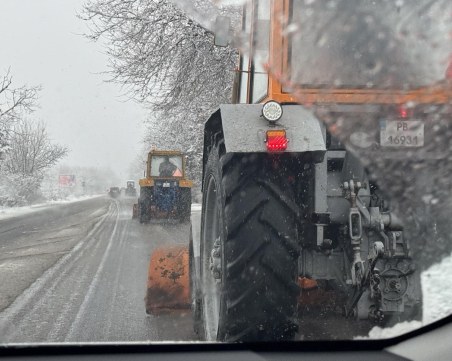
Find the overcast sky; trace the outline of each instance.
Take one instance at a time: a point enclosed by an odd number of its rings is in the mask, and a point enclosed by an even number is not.
[[[63,163],[73,165],[102,166],[109,165],[123,180],[128,178],[128,167],[140,150],[144,120],[146,116],[144,109],[135,102],[127,101],[118,85],[104,82],[106,76],[98,73],[107,70],[107,58],[103,53],[104,49],[101,44],[91,42],[79,34],[87,32],[86,24],[75,16],[86,0],[0,0],[0,74],[4,74],[10,66],[15,86],[25,84],[42,86],[39,102],[40,108],[31,116],[35,119],[42,120],[47,124],[50,136],[56,141],[69,147],[71,151]]]

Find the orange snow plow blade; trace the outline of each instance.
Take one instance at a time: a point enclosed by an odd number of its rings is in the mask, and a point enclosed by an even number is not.
[[[162,310],[186,308],[190,308],[189,271],[189,258],[188,247],[179,246],[157,248],[152,254],[148,271],[147,290],[145,300],[146,312],[149,314],[155,314]]]

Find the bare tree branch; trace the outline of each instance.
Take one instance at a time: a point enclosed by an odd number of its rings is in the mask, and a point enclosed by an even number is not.
[[[10,149],[8,137],[10,137],[13,126],[25,113],[28,113],[34,110],[36,106],[37,98],[40,87],[29,87],[25,85],[15,88],[13,86],[13,79],[9,68],[4,75],[0,77],[0,155],[2,158],[6,151]]]
[[[172,145],[176,144],[182,150],[199,156],[202,145],[202,137],[193,137],[187,130],[201,132],[201,125],[219,104],[230,102],[233,77],[238,57],[236,50],[231,48],[219,48],[214,46],[212,33],[201,26],[195,21],[199,16],[191,18],[169,0],[90,0],[85,6],[80,17],[88,22],[90,29],[89,38],[96,41],[102,38],[107,44],[106,52],[109,57],[109,81],[119,83],[131,97],[149,106],[152,110],[146,142],[168,148],[168,139]],[[194,9],[203,9],[202,13],[217,14],[227,11],[235,18],[240,18],[240,11],[234,8],[226,9],[219,9],[209,0],[192,0]]]
[[[35,124],[27,120],[20,120],[15,127],[15,131],[10,140],[11,149],[8,153],[5,161],[4,168],[10,173],[17,174],[21,174],[25,176],[38,176],[42,175],[44,171],[54,165],[68,153],[68,149],[60,145],[51,143],[43,123],[39,123]]]
[[[13,118],[17,118],[20,111],[33,111],[36,106],[37,97],[38,93],[41,88],[39,86],[29,87],[25,85],[14,89],[12,86],[13,79],[9,69],[3,76],[0,81],[0,119],[6,117]]]

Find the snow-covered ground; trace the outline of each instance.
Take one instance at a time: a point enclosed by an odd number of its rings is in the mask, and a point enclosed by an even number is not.
[[[452,289],[451,285],[452,263],[452,254],[438,263],[432,266],[422,274],[422,285],[424,301],[424,322],[425,324],[433,322],[452,313]]]
[[[390,338],[410,331],[452,314],[452,291],[450,274],[452,274],[452,254],[433,266],[422,273],[421,278],[423,294],[424,309],[423,314],[423,322],[416,321],[399,323],[393,327],[389,328],[374,327],[369,333],[368,338],[372,339],[385,338]],[[92,196],[70,197],[64,200],[55,201],[24,207],[14,207],[10,208],[4,207],[0,207],[0,220],[34,212],[57,205],[67,203],[71,203],[102,196],[101,194]],[[191,210],[195,212],[201,212],[201,204],[193,203]]]
[[[29,206],[17,207],[4,207],[0,206],[0,220],[14,217],[32,213],[57,205],[61,204],[72,203],[102,196],[103,195],[91,195],[87,196],[69,196],[63,200],[50,201]]]
[[[202,205],[198,203],[193,203],[191,206],[191,211],[201,211]]]
[[[102,194],[98,195],[82,196],[68,196],[65,200],[49,201],[44,203],[36,204],[31,206],[17,207],[4,207],[0,206],[0,220],[18,216],[35,212],[50,207],[54,205],[77,202],[88,199],[102,196]],[[201,211],[202,205],[197,203],[193,203],[191,207],[191,211]]]

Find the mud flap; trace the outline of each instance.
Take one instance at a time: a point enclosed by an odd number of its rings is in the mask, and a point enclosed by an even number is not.
[[[340,304],[341,300],[336,291],[326,290],[319,286],[316,280],[303,277],[299,277],[298,282],[301,291],[298,300],[298,304],[299,310],[310,310],[313,308],[334,308],[336,304]]]
[[[151,314],[157,314],[162,311],[172,309],[188,309],[191,305],[189,283],[189,254],[188,247],[182,246],[167,247],[157,248],[151,255],[148,273],[147,288],[145,300],[146,313]]]

